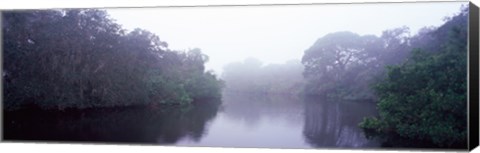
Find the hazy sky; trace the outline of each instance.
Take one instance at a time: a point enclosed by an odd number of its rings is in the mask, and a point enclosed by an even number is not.
[[[283,63],[292,59],[301,59],[304,52],[319,38],[329,33],[340,31],[351,31],[362,35],[369,34],[380,35],[382,31],[403,26],[409,27],[413,35],[419,29],[426,26],[437,26],[442,24],[445,16],[451,16],[459,12],[462,4],[469,4],[465,2],[441,2],[439,3],[395,3],[373,4],[336,4],[276,6],[196,7],[144,8],[127,8],[107,9],[110,15],[114,19],[126,29],[132,30],[138,27],[152,32],[158,35],[162,41],[166,41],[171,49],[180,50],[191,48],[199,48],[210,57],[210,61],[206,64],[207,69],[212,69],[219,75],[225,64],[242,60],[248,57],[254,57],[266,63]]]

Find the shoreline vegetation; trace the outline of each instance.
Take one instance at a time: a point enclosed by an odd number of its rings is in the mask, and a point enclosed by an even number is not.
[[[21,11],[7,12],[3,13],[4,53],[4,68],[3,72],[4,90],[4,109],[9,110],[14,110],[27,105],[35,105],[43,109],[60,110],[68,108],[116,107],[125,106],[171,104],[188,105],[200,99],[219,99],[223,82],[216,77],[211,71],[205,71],[204,65],[208,60],[208,56],[204,54],[197,48],[184,51],[176,51],[168,48],[168,44],[152,33],[138,28],[128,33],[112,20],[105,11],[90,9],[83,10],[63,10]]]
[[[408,59],[400,64],[387,67],[386,77],[377,83],[374,88],[379,98],[377,106],[380,116],[364,119],[360,126],[371,131],[381,139],[390,141],[388,145],[401,146],[408,144],[415,146],[423,143],[430,144],[425,146],[435,146],[439,148],[467,148],[467,46],[468,8],[464,8],[459,14],[448,19],[446,23],[430,32],[426,33],[431,39],[422,43],[424,44],[413,49],[411,54]],[[407,143],[412,140],[416,140],[417,144]]]
[[[311,47],[304,51],[303,59],[291,60],[281,64],[272,64],[264,65],[259,59],[251,58],[226,65],[221,76],[217,76],[211,71],[205,70],[205,64],[210,58],[197,48],[180,51],[169,49],[167,43],[149,31],[138,29],[128,32],[112,20],[105,11],[93,9],[75,10],[59,10],[11,11],[2,13],[3,48],[4,66],[3,73],[3,110],[11,114],[23,111],[80,112],[84,110],[109,109],[147,108],[152,110],[165,107],[174,107],[187,110],[204,105],[214,104],[216,111],[221,103],[222,93],[229,92],[260,96],[280,94],[303,98],[308,97],[317,97],[355,101],[372,101],[377,104],[378,116],[366,117],[358,126],[364,129],[368,138],[383,140],[383,147],[454,148],[467,148],[467,111],[466,107],[467,75],[467,31],[468,7],[462,7],[458,14],[446,18],[444,24],[438,27],[425,27],[413,36],[407,26],[384,31],[381,36],[369,35],[361,35],[347,31],[333,32],[318,39]]]

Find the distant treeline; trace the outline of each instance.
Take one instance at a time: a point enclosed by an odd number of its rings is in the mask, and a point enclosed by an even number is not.
[[[2,13],[3,53],[3,105],[6,110],[11,110],[32,106],[47,109],[85,108],[168,104],[176,104],[187,105],[198,99],[219,98],[222,83],[212,72],[205,72],[204,64],[208,61],[208,56],[204,54],[198,49],[193,49],[186,51],[178,51],[170,50],[166,42],[162,41],[153,33],[139,29],[128,32],[112,20],[105,11],[93,9],[74,9],[70,10],[52,10],[6,11]]]
[[[226,84],[226,91],[235,92],[254,94],[258,95],[269,94],[280,94],[297,95],[303,91],[304,81],[302,74],[303,66],[299,60],[292,60],[282,64],[272,64],[264,65],[260,60],[253,58],[248,58],[241,62],[236,62],[225,65],[222,77]]]

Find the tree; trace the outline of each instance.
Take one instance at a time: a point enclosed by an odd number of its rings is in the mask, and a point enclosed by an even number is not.
[[[306,51],[302,59],[305,69],[303,74],[309,83],[306,87],[306,93],[310,95],[325,95],[338,97],[361,95],[361,90],[366,91],[364,87],[356,86],[359,88],[354,90],[354,86],[368,81],[369,72],[373,65],[379,58],[375,57],[374,51],[381,52],[378,49],[374,50],[374,47],[380,48],[379,44],[380,39],[374,36],[369,35],[363,36],[350,32],[335,32],[327,35],[317,40],[313,46]],[[362,86],[369,86],[365,84]],[[350,93],[356,93],[353,95]]]
[[[186,53],[170,50],[167,43],[163,41],[156,35],[146,30],[136,29],[128,33],[112,20],[105,11],[93,9],[72,9],[70,10],[27,11],[12,11],[3,13],[3,47],[5,60],[3,80],[5,85],[4,93],[5,97],[4,103],[7,110],[12,110],[28,106],[37,106],[44,109],[52,109],[110,107],[163,104],[189,104],[197,97],[218,98],[222,82],[212,74],[205,71],[204,65],[208,60],[208,56],[201,53],[200,49],[195,49]],[[196,89],[211,90],[212,92],[200,94],[194,93]]]
[[[467,25],[468,9],[464,8],[460,14],[454,17],[443,25],[427,34],[435,37],[427,42],[417,43],[424,47],[415,49],[407,61],[399,65],[389,67],[387,71],[387,77],[376,85],[376,90],[380,97],[380,101],[378,107],[380,114],[379,118],[367,118],[360,124],[364,128],[379,133],[384,137],[397,137],[409,140],[419,140],[433,144],[440,147],[455,147],[462,148],[466,147],[467,141],[467,116],[466,112],[467,72]],[[439,47],[432,47],[438,44],[445,44]],[[427,49],[439,49],[437,50],[425,50]],[[448,37],[444,37],[448,32]]]

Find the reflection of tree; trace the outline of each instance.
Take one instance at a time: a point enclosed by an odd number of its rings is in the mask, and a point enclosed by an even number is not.
[[[278,119],[284,119],[290,122],[297,124],[301,124],[302,112],[303,103],[297,98],[292,97],[288,96],[280,95],[257,96],[249,94],[229,93],[225,93],[223,96],[223,103],[225,106],[225,112],[227,116],[233,118],[237,120],[243,120],[247,124],[252,126],[257,124],[258,121],[263,117]]]
[[[374,143],[366,139],[362,131],[357,125],[362,121],[363,117],[371,116],[375,115],[375,107],[376,106],[362,103],[349,102],[329,101],[317,100],[320,98],[307,97],[305,100],[305,120],[303,133],[308,143],[316,147],[373,147]]]
[[[5,127],[4,131],[6,140],[40,140],[65,141],[113,142],[132,143],[153,143],[172,144],[184,137],[188,137],[197,142],[203,135],[205,130],[205,126],[208,121],[215,117],[218,110],[218,103],[212,103],[206,102],[190,108],[180,108],[172,106],[166,106],[158,109],[142,108],[109,109],[95,110],[85,110],[81,112],[40,112],[16,112],[16,114],[6,114],[4,122]]]

